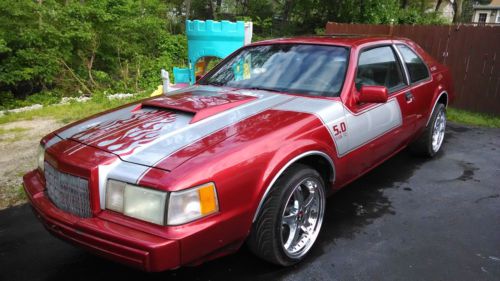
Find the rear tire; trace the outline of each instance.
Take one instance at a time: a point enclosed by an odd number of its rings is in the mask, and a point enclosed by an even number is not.
[[[290,266],[302,260],[307,254],[313,245],[320,231],[324,213],[326,197],[323,179],[317,171],[303,164],[294,164],[281,175],[272,187],[264,201],[259,214],[253,225],[248,241],[249,248],[257,256],[272,263],[283,266]]]
[[[438,103],[435,107],[428,125],[425,129],[424,133],[413,143],[410,146],[411,151],[415,154],[421,156],[429,157],[430,158],[435,156],[439,151],[442,145],[444,139],[446,126],[446,109],[444,104]]]

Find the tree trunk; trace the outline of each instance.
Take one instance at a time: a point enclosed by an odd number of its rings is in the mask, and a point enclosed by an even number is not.
[[[221,10],[222,0],[217,0],[216,3],[216,7],[215,11],[216,9],[216,13],[218,16],[221,12]]]
[[[360,18],[362,23],[366,22],[365,21],[366,16],[365,15],[365,1],[363,0],[359,0],[360,14]]]
[[[437,2],[435,8],[435,12],[438,12],[442,3],[442,0],[437,0]]]
[[[93,51],[89,60],[88,65],[87,63],[88,73],[89,79],[91,83],[93,86],[97,86],[97,85],[93,78],[92,73],[93,64],[95,59],[95,52]]]
[[[186,19],[187,21],[190,17],[191,4],[191,0],[185,0],[186,12]]]
[[[40,11],[38,13],[38,25],[39,29],[41,29],[42,23],[42,15],[41,11],[42,7],[41,7],[43,3],[43,0],[37,0],[38,4],[40,8]]]
[[[453,7],[454,9],[454,14],[453,21],[454,23],[458,23],[460,21],[462,13],[462,8],[463,0],[455,0],[454,3]]]
[[[214,5],[212,0],[209,0],[208,3],[208,8],[209,14],[211,18],[211,19],[215,20],[216,16],[215,18],[215,12]]]
[[[283,13],[283,22],[282,29],[284,29],[284,27],[288,25],[288,23],[290,16],[291,12],[293,9],[294,4],[294,0],[286,0],[284,4]]]

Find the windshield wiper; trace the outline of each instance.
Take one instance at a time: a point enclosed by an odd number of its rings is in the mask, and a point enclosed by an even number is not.
[[[282,93],[284,91],[277,89],[270,88],[258,87],[243,87],[242,89],[254,90],[258,90],[274,92]]]
[[[220,86],[225,86],[225,83],[216,81],[208,81],[210,82],[206,82],[201,85],[204,85]]]

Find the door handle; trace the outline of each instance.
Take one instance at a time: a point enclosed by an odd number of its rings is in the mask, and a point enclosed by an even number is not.
[[[414,97],[411,91],[409,91],[405,93],[405,97],[407,102],[408,103],[412,102]]]

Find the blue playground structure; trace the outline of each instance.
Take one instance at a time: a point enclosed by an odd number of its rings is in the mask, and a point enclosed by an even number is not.
[[[235,22],[225,21],[217,21],[209,20],[205,21],[197,20],[186,20],[186,33],[188,41],[188,68],[180,68],[174,67],[173,71],[175,84],[181,83],[192,84],[196,83],[197,64],[205,69],[206,65],[203,59],[209,57],[215,57],[221,59],[226,57],[239,48],[247,44],[251,43],[252,31],[252,23],[240,21]]]

